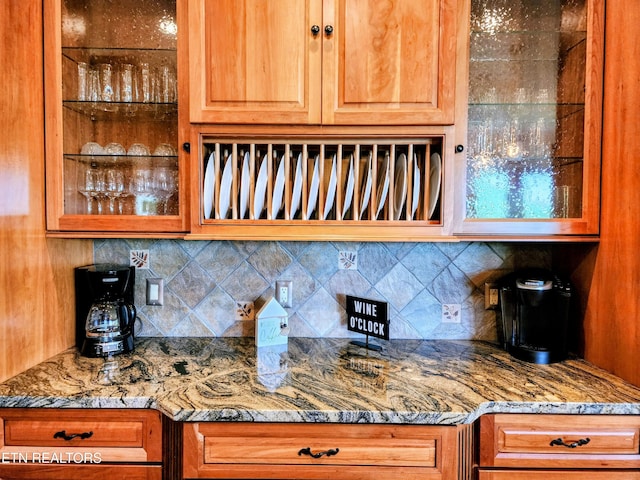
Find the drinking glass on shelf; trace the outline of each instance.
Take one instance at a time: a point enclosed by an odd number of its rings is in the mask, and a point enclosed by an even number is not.
[[[102,214],[102,196],[104,192],[104,176],[102,172],[95,163],[81,165],[78,169],[78,175],[77,186],[79,192],[86,198],[87,202],[86,213],[91,215],[97,213]]]
[[[123,206],[121,202],[121,198],[126,195],[124,175],[123,171],[115,165],[105,171],[105,194],[109,201],[109,214],[123,214]],[[118,208],[116,212],[116,202],[118,202]]]
[[[119,156],[123,156],[127,154],[126,150],[124,148],[121,144],[114,142],[112,142],[105,145],[104,150],[105,154],[108,155]]]
[[[154,156],[176,156],[177,154],[176,150],[175,149],[172,145],[166,143],[162,143],[157,146],[153,153]]]
[[[149,148],[145,145],[141,143],[134,143],[132,144],[131,144],[127,152],[126,151],[127,155],[132,156],[149,156],[150,154]]]
[[[166,215],[171,212],[168,206],[169,204],[169,200],[177,191],[177,172],[173,169],[166,167],[157,167],[154,171],[154,184],[158,201],[158,205],[159,213]]]
[[[89,74],[90,68],[88,64],[84,62],[78,62],[77,67],[78,71],[77,94],[77,99],[80,101],[87,101],[89,98]]]
[[[100,100],[100,84],[98,71],[94,68],[90,68],[88,74],[88,84],[87,101],[96,102]]]
[[[152,87],[152,69],[148,63],[140,63],[138,69],[138,85],[139,83],[138,96],[139,94],[138,100],[139,102],[148,103],[152,101],[152,96],[153,92]]]
[[[134,77],[134,66],[131,64],[120,64],[119,70],[120,102],[133,102],[134,98],[134,90],[135,86]]]
[[[158,208],[157,204],[158,202],[154,180],[153,169],[142,166],[134,169],[131,181],[130,191],[134,198],[134,210],[136,215],[153,215],[157,214]]]
[[[100,87],[100,100],[106,102],[110,102],[115,100],[115,91],[113,79],[113,69],[111,64],[107,63],[103,63],[98,66]]]
[[[171,67],[167,65],[163,65],[159,67],[158,75],[159,85],[159,94],[160,98],[158,100],[159,103],[171,103],[175,102],[177,97],[176,84],[176,78],[175,73]]]

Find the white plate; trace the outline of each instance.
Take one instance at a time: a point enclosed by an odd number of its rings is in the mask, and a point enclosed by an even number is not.
[[[242,219],[244,218],[246,213],[250,195],[249,193],[250,187],[250,157],[249,152],[246,152],[244,156],[241,173],[240,202],[239,218]]]
[[[285,163],[285,157],[283,156],[281,160],[277,171],[275,183],[273,190],[272,201],[272,218],[275,219],[283,206],[282,202],[283,198],[285,182],[285,171],[284,167]]]
[[[345,193],[343,206],[342,217],[343,219],[350,207],[352,202],[354,190],[355,177],[354,174],[354,158],[352,153],[349,159],[349,169]]]
[[[215,174],[214,170],[215,160],[215,153],[211,152],[205,168],[203,194],[203,204],[204,218],[207,219],[211,218],[215,188]]]
[[[396,160],[395,169],[394,196],[394,220],[400,219],[406,198],[407,174],[407,158],[405,154],[401,153]]]
[[[441,173],[442,163],[440,155],[436,152],[431,155],[429,178],[430,185],[429,188],[429,202],[428,217],[430,220],[435,211],[440,192],[441,180]]]
[[[379,179],[377,189],[377,206],[376,219],[384,207],[388,191],[389,183],[389,156],[388,152],[387,152],[382,163],[382,167],[379,172]]]
[[[316,155],[314,161],[314,165],[311,183],[309,188],[309,192],[307,205],[306,220],[310,219],[316,207],[317,200],[319,189],[319,155]]]
[[[372,152],[369,152],[369,156],[366,164],[365,171],[365,178],[362,185],[362,193],[360,211],[359,215],[361,220],[363,213],[367,208],[370,199],[372,183]]]
[[[324,210],[322,218],[326,219],[332,207],[335,198],[337,181],[337,161],[335,153],[332,159],[332,164],[330,176],[326,193]]]
[[[414,154],[414,163],[413,184],[412,195],[413,197],[411,209],[411,219],[413,219],[418,207],[420,200],[421,173],[418,162],[418,158],[416,154]]]
[[[296,214],[300,204],[302,188],[302,153],[299,153],[295,173],[294,183],[293,187],[291,203],[290,218],[293,219]]]
[[[220,184],[219,201],[219,219],[225,219],[228,215],[231,202],[231,191],[233,175],[232,168],[232,155],[229,155],[226,160]]]
[[[267,167],[268,163],[268,157],[269,156],[265,155],[261,163],[259,170],[255,187],[254,198],[254,219],[259,219],[263,210],[264,206],[266,190],[267,186],[267,178],[268,172]]]

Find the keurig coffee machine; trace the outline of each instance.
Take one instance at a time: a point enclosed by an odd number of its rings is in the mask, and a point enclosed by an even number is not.
[[[76,343],[82,355],[90,357],[103,357],[132,351],[134,347],[134,324],[136,317],[134,299],[135,267],[107,264],[99,264],[75,268],[76,306]]]
[[[532,363],[545,364],[561,361],[566,358],[568,351],[568,338],[571,286],[569,282],[548,271],[539,269],[529,269],[512,273],[502,278],[499,282],[501,322],[503,346],[513,357]]]

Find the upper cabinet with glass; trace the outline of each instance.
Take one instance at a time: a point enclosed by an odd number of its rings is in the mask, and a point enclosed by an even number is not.
[[[456,233],[487,235],[598,235],[601,118],[603,62],[604,1],[598,0],[472,0],[470,41],[468,113],[464,165],[459,167],[456,184],[463,190],[458,195]]]
[[[45,0],[46,121],[47,226],[49,231],[84,232],[181,232],[186,228],[184,176],[178,146],[181,142],[178,121],[177,47],[176,0],[165,0],[96,2],[88,0]]]

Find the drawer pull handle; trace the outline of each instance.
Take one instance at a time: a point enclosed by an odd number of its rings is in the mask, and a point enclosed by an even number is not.
[[[329,450],[316,453],[315,454],[311,452],[311,447],[306,447],[308,448],[303,448],[299,450],[298,455],[308,455],[312,457],[313,458],[319,458],[325,455],[328,457],[331,456],[335,455],[339,452],[339,448],[333,449],[329,449]]]
[[[550,446],[563,446],[569,448],[575,448],[584,445],[588,444],[590,442],[590,438],[580,439],[579,440],[575,442],[569,443],[568,444],[563,441],[562,438],[559,438],[555,439],[550,442]]]
[[[85,439],[89,438],[93,435],[92,431],[88,432],[78,433],[67,435],[65,430],[57,432],[53,435],[53,439],[61,438],[67,441],[69,441],[73,439],[78,437],[81,439]]]

